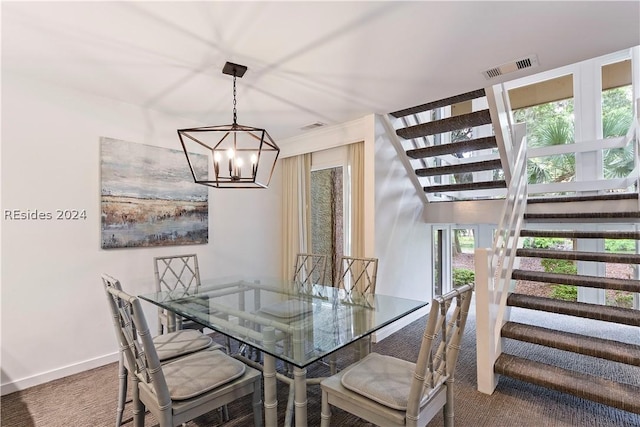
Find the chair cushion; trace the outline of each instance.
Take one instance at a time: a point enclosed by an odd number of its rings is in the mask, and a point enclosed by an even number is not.
[[[179,331],[158,335],[152,339],[156,348],[159,359],[163,361],[199,351],[209,347],[213,342],[212,338],[195,330],[179,330]]]
[[[260,312],[282,318],[292,318],[312,311],[313,307],[310,303],[301,300],[297,300],[288,300],[273,304],[266,305],[260,308]]]
[[[407,410],[407,402],[415,369],[415,364],[404,360],[375,353],[371,353],[343,373],[341,382],[344,387],[392,409]]]
[[[189,355],[163,365],[162,368],[169,391],[172,400],[183,400],[192,398],[214,389],[243,375],[246,367],[242,362],[227,355],[219,350],[213,351],[203,351]]]

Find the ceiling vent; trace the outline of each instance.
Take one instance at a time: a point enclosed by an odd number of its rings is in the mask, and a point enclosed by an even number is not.
[[[305,131],[325,126],[327,124],[320,122],[316,122],[309,124],[300,128],[300,129]]]
[[[520,70],[528,68],[534,68],[539,66],[537,55],[533,54],[523,58],[507,63],[501,65],[497,67],[492,68],[483,72],[486,79],[490,79],[498,77],[502,75],[514,72]]]

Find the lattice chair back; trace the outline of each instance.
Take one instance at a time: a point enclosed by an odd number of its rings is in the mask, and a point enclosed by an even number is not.
[[[175,292],[194,293],[201,283],[197,254],[187,254],[181,255],[158,257],[154,257],[154,271],[156,290],[158,292],[168,291]],[[170,321],[171,314],[159,307],[158,310],[158,333],[171,332]],[[181,329],[186,327],[196,329],[201,329],[198,325],[187,321],[187,323],[179,316],[175,318],[175,329]]]
[[[375,294],[378,260],[377,258],[364,258],[345,256],[341,256],[340,261],[339,274],[334,285],[340,289],[344,289],[346,298],[351,299],[356,296],[364,296],[370,294]]]
[[[327,255],[304,253],[298,253],[296,259],[294,268],[293,281],[295,285],[297,285],[299,291],[308,292],[312,290],[314,284],[324,284],[325,280],[326,263]]]
[[[105,283],[105,287],[113,317],[115,328],[129,367],[130,372],[134,372],[134,381],[141,381],[156,390],[159,405],[170,405],[171,401],[158,356],[138,298],[130,295],[115,287]],[[136,395],[138,387],[134,385],[133,390]]]
[[[472,297],[473,285],[469,284],[457,288],[446,294],[433,299],[430,312],[421,345],[407,406],[407,420],[418,416],[420,409],[420,403],[446,385],[447,389],[447,402],[445,406],[445,426],[453,426],[453,404],[454,400],[453,379],[470,304]]]
[[[159,257],[154,257],[154,271],[156,282],[156,289],[158,292],[163,291],[172,291],[177,290],[194,291],[201,284],[197,255],[195,254],[182,255]]]

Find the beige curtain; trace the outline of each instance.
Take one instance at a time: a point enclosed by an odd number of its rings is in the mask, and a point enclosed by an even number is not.
[[[283,245],[282,274],[285,279],[290,279],[293,274],[296,255],[301,252],[310,252],[311,221],[310,216],[310,185],[311,153],[283,159],[280,164],[283,178]]]
[[[348,145],[348,165],[350,169],[351,203],[351,256],[358,257],[365,257],[364,226],[364,143],[360,142]]]

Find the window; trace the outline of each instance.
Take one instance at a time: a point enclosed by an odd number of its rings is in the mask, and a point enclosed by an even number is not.
[[[602,66],[602,95],[601,99],[602,113],[602,138],[609,138],[625,136],[632,122],[633,116],[633,101],[631,79],[631,60],[626,60]],[[627,177],[634,168],[634,161],[633,144],[629,144],[625,147],[604,150],[602,159],[603,175],[608,179]]]
[[[311,233],[312,249],[314,253],[331,255],[327,258],[326,283],[337,276],[335,260],[344,254],[344,205],[343,166],[311,171]]]
[[[572,74],[513,89],[508,92],[516,123],[526,123],[527,129],[527,141],[530,148],[569,144],[574,143],[574,117],[573,78]],[[527,167],[528,183],[541,183],[568,182],[574,180],[576,170],[574,153],[529,158]]]

